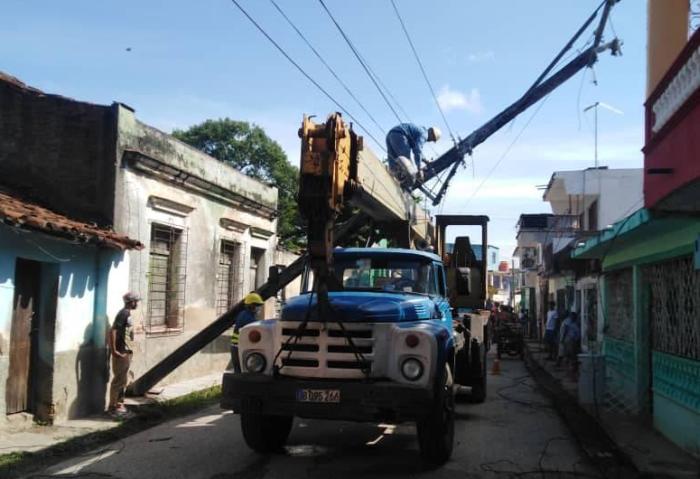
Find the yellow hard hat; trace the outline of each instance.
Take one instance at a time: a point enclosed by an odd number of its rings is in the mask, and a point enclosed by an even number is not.
[[[254,292],[252,292],[245,296],[244,300],[244,304],[247,305],[260,305],[264,304],[262,297],[258,294]]]

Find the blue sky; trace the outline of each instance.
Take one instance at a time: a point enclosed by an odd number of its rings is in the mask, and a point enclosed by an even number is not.
[[[138,118],[166,131],[225,116],[257,123],[286,150],[292,163],[298,163],[298,126],[304,113],[324,116],[337,108],[296,71],[228,0],[194,2],[181,0],[139,2],[49,1],[5,0],[0,21],[0,69],[40,89],[96,103],[124,102],[135,108]],[[523,132],[533,108],[475,150],[473,166],[457,174],[441,212],[490,215],[490,240],[501,248],[501,257],[509,257],[515,245],[515,224],[520,213],[549,211],[535,185],[545,184],[554,170],[577,169],[593,165],[593,116],[580,110],[598,100],[624,111],[623,116],[600,110],[599,162],[612,168],[642,167],[643,108],[645,81],[645,2],[624,0],[614,8],[613,23],[617,34],[624,42],[622,58],[603,55],[594,70],[579,75],[551,95]],[[465,136],[522,94],[600,0],[545,0],[489,2],[395,0],[456,134]],[[326,1],[329,7],[367,61],[415,123],[445,128],[388,0]],[[282,8],[337,71],[386,131],[397,122],[316,0],[277,0]],[[384,137],[306,47],[267,0],[239,0],[252,16],[381,141]],[[521,135],[475,196],[474,192],[517,136]],[[438,153],[450,148],[449,140],[435,145]]]

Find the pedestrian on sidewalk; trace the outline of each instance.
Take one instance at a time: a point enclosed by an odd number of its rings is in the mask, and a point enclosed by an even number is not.
[[[264,303],[262,297],[258,294],[254,292],[250,292],[244,299],[244,308],[236,317],[231,339],[231,360],[235,373],[241,373],[241,366],[238,352],[239,336],[240,330],[245,326],[257,320],[256,316],[259,309]]]
[[[563,358],[571,374],[575,376],[578,371],[578,361],[577,356],[579,352],[580,340],[581,336],[577,313],[572,310],[561,325],[560,336],[560,340],[561,350],[556,364],[560,367]]]
[[[551,301],[549,303],[549,310],[547,313],[547,318],[545,326],[545,334],[544,339],[548,354],[547,359],[550,360],[556,360],[556,341],[557,343],[556,333],[558,318],[555,302]]]
[[[140,298],[138,294],[129,292],[123,295],[124,306],[117,314],[110,330],[109,337],[109,344],[113,377],[110,388],[108,412],[112,414],[124,414],[128,411],[124,406],[124,392],[126,385],[133,354],[134,330],[130,312],[137,308]]]

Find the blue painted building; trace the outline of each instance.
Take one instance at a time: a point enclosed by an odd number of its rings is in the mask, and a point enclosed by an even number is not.
[[[77,417],[103,409],[109,374],[109,360],[105,340],[110,320],[122,306],[121,295],[128,289],[128,260],[124,250],[142,246],[137,241],[58,214],[6,192],[0,192],[0,419],[16,413],[29,413],[36,419],[44,421]]]
[[[605,405],[652,423],[657,430],[682,448],[700,458],[700,269],[697,264],[700,253],[700,108],[700,69],[696,68],[700,48],[700,29],[689,35],[689,10],[678,2],[649,2],[648,29],[648,95],[645,102],[644,186],[643,207],[577,247],[573,253],[573,258],[599,261],[603,272],[602,302],[603,322],[601,329],[606,368]]]

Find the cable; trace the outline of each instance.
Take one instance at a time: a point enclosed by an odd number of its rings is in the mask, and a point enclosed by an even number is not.
[[[391,3],[412,51],[415,58],[419,66],[423,76],[438,109],[446,126],[452,140],[456,142],[455,136],[450,126],[442,107],[441,107],[434,89],[429,79],[425,69],[414,45],[407,29],[394,0],[391,0]]]
[[[291,20],[279,6],[275,0],[269,0],[272,4],[282,16],[296,32],[322,63],[333,76],[360,107],[365,113],[380,130],[386,136],[386,131],[370,113],[346,84],[335,71],[326,61],[295,24]]]
[[[464,205],[464,209],[468,205],[505,158],[515,144],[520,138],[542,107],[546,102],[550,95],[547,95],[540,103],[518,134],[508,146],[497,162],[496,162],[482,182],[478,186],[474,192]]]
[[[382,97],[397,119],[400,124],[402,121],[396,110],[390,102],[375,78],[375,75],[372,74],[368,66],[359,53],[356,48],[330,11],[323,0],[319,0],[319,2],[330,18],[348,45],[363,68]]]
[[[414,123],[410,116],[376,73],[354,45],[326,5],[323,0],[318,0],[352,51],[358,61],[361,65],[379,93],[396,118],[399,124],[404,122],[392,104],[389,100],[390,97],[409,123]],[[430,146],[436,156],[439,155],[432,144]],[[381,149],[386,152],[384,148]]]
[[[579,132],[581,129],[581,99],[582,91],[584,86],[586,75],[588,69],[584,69],[581,76],[581,82],[579,86],[577,97],[577,105],[576,109],[577,113],[578,129]]]
[[[232,2],[248,19],[277,49],[292,65],[326,96],[330,100],[351,119],[378,145],[382,151],[387,152],[384,147],[361,122],[360,122],[311,76],[295,61],[291,57],[250,15],[240,4],[237,0],[231,0]]]

